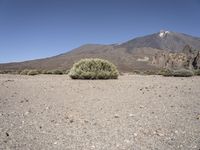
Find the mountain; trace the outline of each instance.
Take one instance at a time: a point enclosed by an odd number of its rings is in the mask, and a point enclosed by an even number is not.
[[[183,48],[187,45],[189,45],[198,50],[200,50],[200,38],[195,37],[188,35],[180,33],[165,31],[160,31],[160,32],[142,37],[136,38],[121,44],[102,45],[96,44],[88,44],[72,50],[69,52],[65,53],[52,57],[47,58],[28,61],[23,62],[15,63],[0,64],[0,70],[12,70],[35,69],[43,70],[58,69],[69,69],[72,67],[73,63],[83,58],[96,58],[94,57],[106,59],[112,62],[117,66],[120,71],[126,72],[136,70],[151,70],[159,68],[159,66],[152,63],[155,59],[155,55],[159,53],[170,52],[182,52]]]
[[[148,47],[165,50],[174,51],[180,51],[186,46],[184,45],[189,45],[193,47],[195,49],[200,49],[200,38],[195,37],[181,33],[166,31],[161,30],[159,33],[157,33],[150,35],[142,37],[136,38],[127,42],[126,42],[119,46],[124,47],[130,51],[134,49],[135,48]]]

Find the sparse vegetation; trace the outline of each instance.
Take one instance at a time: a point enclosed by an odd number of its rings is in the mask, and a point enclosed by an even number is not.
[[[194,74],[191,70],[181,69],[180,70],[176,70],[173,72],[173,76],[178,77],[190,77],[194,75]]]
[[[73,79],[117,79],[119,74],[119,73],[115,65],[106,60],[99,59],[95,58],[96,59],[83,59],[73,65],[72,69],[70,71],[69,76]]]
[[[173,70],[167,69],[163,69],[159,71],[158,74],[158,75],[167,76],[165,77],[169,76],[173,76]]]
[[[25,69],[21,71],[20,74],[21,75],[27,75],[30,70],[26,69]]]
[[[64,71],[56,69],[54,70],[44,70],[43,69],[42,74],[53,74],[60,75],[64,74]]]
[[[41,74],[47,74],[47,70],[43,70],[42,69]]]
[[[52,70],[52,74],[61,75],[63,74],[63,71],[61,70],[55,69],[57,70]]]
[[[64,70],[64,74],[69,74],[70,70],[66,70],[65,72]]]
[[[29,70],[27,74],[28,75],[33,75],[31,76],[36,75],[40,74],[40,72],[36,70]]]
[[[198,70],[194,70],[194,75],[200,76],[200,69],[196,69]]]
[[[146,75],[157,75],[158,73],[158,71],[154,70],[146,70],[148,71],[144,71],[143,74]]]
[[[174,70],[166,69],[162,69],[164,70],[159,70],[161,71],[157,74],[160,75],[167,76],[182,77],[190,77],[194,75],[194,73],[190,70],[184,69]]]

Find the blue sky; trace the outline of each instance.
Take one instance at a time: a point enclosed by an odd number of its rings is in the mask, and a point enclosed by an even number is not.
[[[90,43],[109,44],[127,41],[135,37],[149,34],[157,32],[162,29],[184,33],[200,37],[200,0],[0,0],[0,63],[21,61],[52,56],[66,52],[81,45]]]

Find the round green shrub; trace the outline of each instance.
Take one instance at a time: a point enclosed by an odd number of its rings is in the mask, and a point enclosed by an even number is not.
[[[36,70],[31,70],[26,74],[29,75],[33,75],[31,76],[36,75],[40,74],[40,72]]]
[[[174,70],[173,75],[173,76],[178,77],[190,77],[194,75],[194,74],[191,70],[181,69],[179,70]]]
[[[69,73],[69,76],[73,79],[117,79],[119,74],[119,73],[115,65],[110,62],[109,61],[96,58],[92,59],[83,59],[78,62],[74,64]]]

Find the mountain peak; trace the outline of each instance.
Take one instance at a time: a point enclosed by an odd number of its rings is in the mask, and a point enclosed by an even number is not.
[[[170,34],[170,31],[160,30],[159,36],[162,38],[163,38],[168,34]]]

